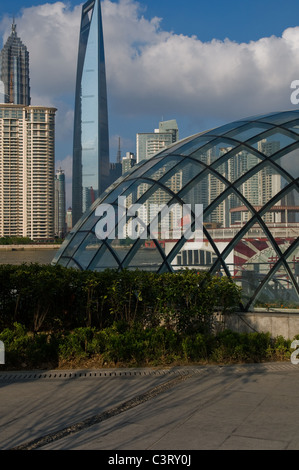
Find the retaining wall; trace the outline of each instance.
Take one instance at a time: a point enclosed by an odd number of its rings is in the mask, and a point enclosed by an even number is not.
[[[218,318],[219,326],[222,324],[226,329],[230,329],[237,332],[269,332],[272,337],[282,336],[286,339],[293,339],[295,335],[299,335],[299,314],[298,310],[295,311],[291,310],[283,312],[259,311],[243,313],[230,314],[225,316],[225,318]]]

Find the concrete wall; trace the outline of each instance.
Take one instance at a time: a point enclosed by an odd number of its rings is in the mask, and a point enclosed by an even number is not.
[[[231,314],[224,317],[217,316],[218,327],[221,328],[230,329],[237,332],[269,332],[272,337],[282,336],[286,339],[293,339],[295,335],[299,335],[299,311],[286,310],[285,312],[271,312],[263,311]]]

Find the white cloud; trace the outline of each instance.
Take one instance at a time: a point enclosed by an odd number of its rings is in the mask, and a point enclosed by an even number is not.
[[[258,41],[240,44],[228,40],[222,41],[214,40],[208,43],[201,42],[199,38],[161,32],[158,23],[148,23],[147,43],[136,44],[124,35],[119,41],[122,46],[116,54],[112,38],[115,20],[107,14],[106,19],[106,42],[108,81],[115,110],[125,113],[126,109],[142,114],[142,108],[145,112],[153,112],[157,109],[174,113],[197,116],[204,115],[228,119],[283,108],[290,108],[290,84],[299,74],[299,28],[288,28],[281,38],[275,37],[263,38]],[[136,42],[140,40],[136,33]],[[118,13],[123,14],[120,7]]]
[[[204,43],[197,37],[189,37],[161,30],[159,18],[146,19],[141,5],[134,0],[103,0],[102,4],[104,33],[110,112],[109,118],[113,128],[113,118],[135,117],[140,120],[143,116],[170,116],[179,120],[188,117],[200,123],[205,118],[228,121],[240,117],[276,110],[292,108],[290,83],[299,77],[299,27],[286,29],[281,37],[269,37],[247,43],[239,44],[229,40]],[[24,9],[17,21],[17,31],[30,52],[30,70],[33,104],[50,104],[59,107],[58,115],[60,120],[59,139],[71,135],[77,58],[78,38],[80,24],[81,6],[71,8],[67,2],[57,2]],[[112,129],[111,135],[119,134],[126,138],[124,129]],[[2,21],[1,30],[9,31],[10,20]]]
[[[53,4],[46,4],[39,6],[24,9],[22,16],[18,21],[17,29],[20,36],[30,52],[30,72],[32,96],[32,100],[35,101],[40,97],[46,97],[52,101],[65,94],[69,94],[73,92],[75,84],[76,68],[76,58],[78,46],[78,41],[80,13],[80,7],[72,9],[62,2],[58,2]]]

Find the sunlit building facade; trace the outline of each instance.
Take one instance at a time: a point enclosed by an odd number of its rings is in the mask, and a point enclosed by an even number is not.
[[[170,120],[168,121],[161,121],[159,124],[159,128],[153,132],[147,133],[143,132],[136,135],[136,157],[137,163],[141,162],[142,160],[149,159],[162,149],[167,147],[179,139],[179,133],[178,126],[176,120]]]
[[[0,109],[0,237],[28,237],[34,240],[44,241],[54,238],[54,173],[55,151],[55,117],[56,109],[44,107],[1,104]]]
[[[102,22],[100,0],[89,0],[83,5],[82,9],[79,44],[77,70],[75,105],[73,154],[73,174],[72,197],[73,225],[77,222],[93,201],[105,190],[109,183],[109,146],[107,100],[105,63]]]
[[[213,274],[229,277],[242,288],[242,310],[248,311],[258,308],[299,309],[299,299],[299,111],[289,111],[243,119],[174,143],[151,158],[140,163],[127,172],[98,199],[71,232],[52,263],[83,270],[128,269],[150,270],[159,273],[188,269],[205,270]],[[201,239],[186,237],[186,231],[171,231],[163,239],[160,221],[154,225],[156,230],[152,230],[152,220],[148,220],[145,230],[134,237],[127,231],[117,229],[136,221],[135,208],[140,207],[140,212],[148,211],[150,201],[171,207],[191,207],[191,222],[194,226],[197,206],[203,206],[203,227]],[[99,237],[99,227],[104,224],[100,209],[105,205],[115,214],[114,224],[110,225],[105,237]],[[173,228],[183,228],[187,221],[174,212]]]

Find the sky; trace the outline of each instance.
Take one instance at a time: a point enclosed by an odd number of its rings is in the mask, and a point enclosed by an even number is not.
[[[161,120],[176,119],[178,124],[180,139],[222,124],[253,115],[297,108],[290,100],[292,81],[299,80],[299,35],[298,0],[139,0],[102,0],[102,9],[107,80],[110,147],[110,160],[115,162],[120,138],[122,157],[127,152],[136,152],[136,132],[153,132]],[[82,2],[75,0],[56,1],[30,0],[2,1],[0,5],[0,48],[10,33],[13,17],[17,25],[17,32],[28,49],[30,56],[30,76],[32,105],[56,106],[56,168],[64,168],[67,181],[67,204],[71,205],[71,180],[74,98],[78,43]]]

